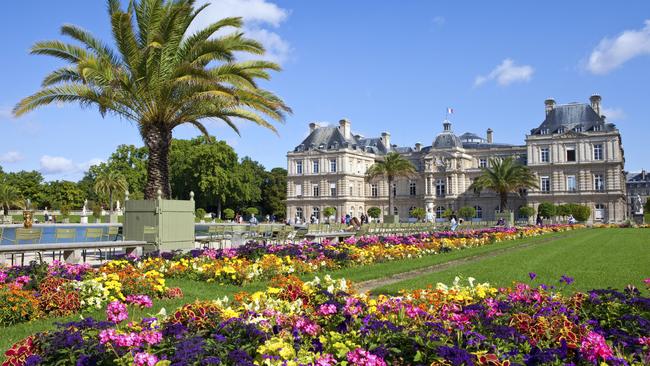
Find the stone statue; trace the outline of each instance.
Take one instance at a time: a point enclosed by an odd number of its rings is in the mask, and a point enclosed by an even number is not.
[[[82,209],[82,211],[81,215],[83,216],[87,216],[87,208],[88,200],[86,199],[85,198],[84,203]]]
[[[633,210],[635,214],[637,214],[642,215],[644,210],[643,207],[642,201],[640,195],[636,194],[638,195],[634,198],[633,199]]]
[[[118,199],[116,202],[116,212],[120,213],[121,211],[120,201]]]

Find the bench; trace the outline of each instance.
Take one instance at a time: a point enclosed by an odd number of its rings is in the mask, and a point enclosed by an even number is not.
[[[44,244],[22,244],[0,245],[0,255],[9,254],[13,254],[36,253],[42,261],[42,252],[51,251],[62,251],[64,260],[68,263],[76,263],[78,259],[75,254],[75,250],[81,250],[85,252],[86,250],[99,249],[97,250],[105,249],[124,248],[127,255],[134,253],[136,249],[147,246],[152,244],[145,241],[95,241],[91,242],[50,243]],[[84,259],[85,262],[85,254]]]

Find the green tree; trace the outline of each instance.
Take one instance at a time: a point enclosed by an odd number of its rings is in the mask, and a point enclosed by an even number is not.
[[[556,206],[555,215],[558,216],[565,217],[571,215],[572,210],[572,206],[569,204],[562,204]]]
[[[470,206],[460,207],[458,214],[459,216],[464,218],[468,220],[472,218],[476,215],[476,209]]]
[[[367,170],[366,174],[367,180],[374,180],[378,178],[382,178],[386,180],[389,188],[389,213],[394,206],[394,196],[392,193],[392,188],[395,179],[402,177],[411,177],[416,175],[416,169],[412,163],[396,152],[390,152],[381,160],[375,163]]]
[[[529,206],[521,206],[519,209],[519,214],[521,217],[525,217],[528,218],[534,216],[535,212],[535,210],[533,207]]]
[[[205,218],[206,213],[205,209],[201,208],[197,208],[199,209],[196,209],[196,213],[195,214],[196,218],[201,220]]]
[[[10,209],[14,207],[23,208],[24,206],[24,202],[19,190],[8,184],[0,181],[0,207],[2,207],[3,215],[7,216]]]
[[[264,54],[264,49],[259,42],[246,38],[241,31],[226,35],[217,34],[225,27],[242,28],[241,18],[225,18],[191,34],[189,30],[194,19],[206,6],[194,8],[194,0],[131,0],[126,11],[122,9],[119,0],[108,0],[108,10],[116,51],[82,28],[72,25],[64,25],[61,29],[62,34],[70,37],[82,45],[53,41],[38,42],[31,49],[32,54],[53,56],[69,63],[46,76],[41,90],[21,100],[14,108],[14,115],[19,116],[45,105],[56,103],[78,103],[84,106],[96,106],[102,116],[111,113],[136,123],[149,154],[148,159],[145,198],[152,199],[160,189],[166,199],[171,196],[169,173],[169,152],[174,128],[183,124],[191,124],[207,136],[208,132],[202,121],[208,119],[221,120],[238,132],[233,118],[248,120],[275,131],[269,120],[282,121],[290,110],[280,98],[258,86],[256,80],[270,78],[269,71],[279,70],[279,65],[265,61],[236,61],[236,53]]]
[[[44,199],[43,184],[43,176],[38,171],[21,171],[17,172],[5,173],[5,183],[15,188],[24,199],[30,199],[32,202],[34,207],[38,207],[42,206],[42,200]]]
[[[545,202],[543,202],[539,204],[537,211],[540,216],[544,218],[548,219],[556,215],[556,206],[551,203]]]
[[[500,202],[500,211],[503,212],[507,208],[508,194],[514,192],[518,192],[523,189],[538,188],[537,180],[529,168],[519,163],[512,157],[504,158],[490,158],[490,167],[481,167],[482,173],[472,184],[469,188],[479,193],[484,190],[490,190],[494,192],[499,196]]]
[[[591,211],[589,207],[584,205],[576,204],[570,204],[569,206],[570,212],[569,214],[573,216],[577,221],[587,221],[591,215]]]
[[[411,217],[415,218],[419,221],[423,220],[426,216],[426,212],[424,208],[418,207],[416,207],[412,209],[411,210],[409,213]]]
[[[448,218],[452,216],[454,212],[453,211],[451,208],[447,208],[447,209],[443,211],[442,216],[444,218]]]
[[[52,181],[45,184],[42,190],[44,198],[41,199],[41,204],[44,206],[60,208],[64,205],[73,208],[80,208],[83,206],[84,198],[83,192],[79,187],[77,183],[69,181]]]
[[[336,213],[336,208],[332,207],[325,207],[323,210],[323,214],[326,219],[329,220],[332,215],[333,217]]]
[[[280,218],[286,218],[287,179],[287,170],[283,168],[273,168],[271,171],[266,173],[261,189],[261,205],[264,211],[265,212],[276,216]]]
[[[235,211],[233,209],[227,208],[223,210],[223,213],[224,217],[226,220],[230,220],[234,219],[235,215]]]
[[[128,188],[126,180],[123,175],[117,172],[109,170],[98,175],[95,182],[95,190],[99,195],[103,195],[108,196],[109,202],[109,210],[113,213],[113,201],[114,195],[127,191]]]
[[[369,216],[375,219],[379,218],[381,214],[381,209],[378,207],[371,207],[369,208],[368,208],[367,212]]]
[[[257,207],[249,207],[245,209],[245,213],[250,217],[255,216],[259,214],[259,211]]]

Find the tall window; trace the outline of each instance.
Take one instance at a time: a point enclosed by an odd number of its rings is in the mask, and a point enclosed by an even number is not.
[[[394,215],[399,215],[399,212],[398,207],[394,207],[393,210]]]
[[[573,175],[569,175],[571,176],[567,176],[567,190],[570,191],[576,191],[576,177]]]
[[[302,185],[300,184],[296,184],[295,187],[295,195],[299,197],[302,196]]]
[[[437,207],[436,208],[436,217],[438,218],[442,218],[443,214],[445,211],[445,207],[443,206],[439,206]]]
[[[336,183],[330,183],[330,196],[336,196],[337,194]]]
[[[378,195],[378,188],[377,184],[371,184],[370,189],[371,187],[371,196],[373,197],[377,197]]]
[[[313,207],[313,215],[316,219],[320,219],[320,208],[318,207]]]
[[[353,187],[354,186],[350,185],[349,190],[349,195],[352,196],[353,196]]]
[[[594,189],[598,191],[603,191],[605,187],[604,186],[604,178],[602,174],[595,174],[594,177]]]
[[[438,179],[436,182],[436,196],[442,197],[445,196],[445,180],[443,179]]]
[[[541,162],[549,162],[549,148],[547,147],[545,147],[540,149],[540,158]]]
[[[482,217],[482,207],[477,205],[478,206],[474,206],[475,212],[475,218],[481,219]]]
[[[542,192],[550,192],[550,178],[547,176],[543,176],[542,175],[541,180],[540,188]]]
[[[594,144],[593,147],[594,160],[603,160],[603,145],[601,144]]]
[[[416,183],[414,182],[409,182],[409,193],[411,196],[415,196],[416,194]]]
[[[337,160],[335,159],[330,159],[330,172],[337,172]]]
[[[393,183],[392,190],[393,197],[394,196],[398,195],[396,194],[397,190],[397,187],[395,183]]]
[[[319,161],[317,160],[313,160],[313,163],[312,168],[313,166],[312,172],[315,173],[319,173]]]
[[[301,160],[297,160],[296,163],[296,173],[299,174],[303,174],[303,161]]]
[[[479,167],[484,168],[488,167],[487,166],[487,159],[483,158],[479,159]]]
[[[301,207],[297,207],[299,208],[296,208],[296,217],[298,218],[303,219],[303,209]]]
[[[575,147],[568,147],[566,150],[566,161],[569,162],[575,162],[576,160],[576,152]]]
[[[320,194],[320,188],[318,184],[316,184],[312,186],[312,190],[313,194],[314,197],[318,197]]]

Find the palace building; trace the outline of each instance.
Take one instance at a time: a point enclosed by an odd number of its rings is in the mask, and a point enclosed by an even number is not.
[[[627,218],[626,181],[624,173],[624,154],[619,130],[601,114],[601,96],[592,95],[587,103],[556,104],[552,98],[545,101],[545,116],[541,124],[525,136],[525,145],[514,145],[494,142],[494,130],[487,128],[484,137],[469,132],[457,135],[448,120],[443,121],[443,130],[427,145],[418,142],[411,146],[399,146],[392,143],[390,133],[384,131],[380,137],[365,137],[352,131],[350,120],[342,119],[337,126],[321,126],[311,122],[309,135],[287,155],[288,182],[287,217],[293,219],[299,217],[303,221],[314,215],[322,220],[324,207],[335,207],[337,219],[347,214],[358,217],[370,207],[379,207],[383,214],[399,214],[402,219],[407,218],[411,209],[417,207],[431,209],[439,218],[446,209],[456,210],[465,206],[475,207],[477,219],[492,220],[499,209],[499,198],[489,191],[478,194],[468,188],[473,180],[481,174],[481,167],[488,167],[490,158],[512,156],[532,170],[539,180],[539,189],[510,194],[507,208],[514,211],[523,205],[538,206],[542,201],[555,204],[576,203],[591,207],[591,222],[621,222]],[[389,152],[397,152],[412,162],[418,173],[417,178],[399,180],[390,188],[385,181],[366,181],[365,172],[374,162],[382,159]],[[395,196],[395,207],[388,207],[388,194]]]

